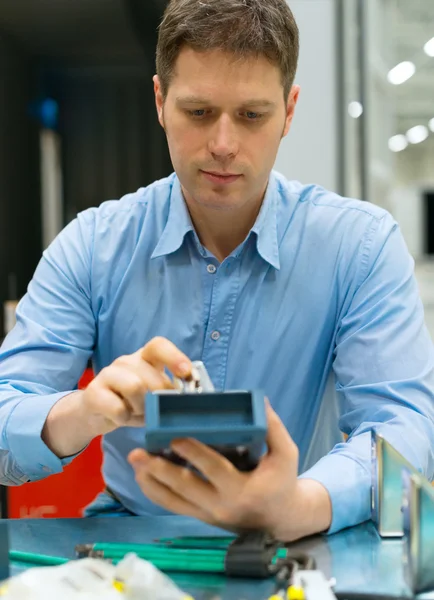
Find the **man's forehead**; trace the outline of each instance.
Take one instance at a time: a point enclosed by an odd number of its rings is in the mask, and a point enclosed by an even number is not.
[[[179,75],[184,80],[187,78],[193,78],[200,75],[201,78],[217,78],[221,77],[230,78],[245,84],[251,84],[256,81],[261,80],[280,79],[280,71],[277,65],[273,63],[263,55],[253,55],[239,56],[220,49],[215,49],[203,51],[198,51],[188,46],[184,46],[180,51],[176,60],[173,71],[174,76]]]
[[[205,105],[226,105],[259,106],[271,109],[278,105],[280,97],[280,90],[282,83],[279,69],[263,57],[250,57],[245,60],[237,60],[221,51],[198,52],[188,47],[181,51],[174,69],[171,85],[174,100],[178,104]],[[232,71],[232,67],[238,64],[240,68]]]

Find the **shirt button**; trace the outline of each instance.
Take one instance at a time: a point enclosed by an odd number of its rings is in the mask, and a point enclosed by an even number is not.
[[[211,264],[210,263],[207,267],[207,269],[208,273],[213,274],[216,272],[216,268],[215,265]]]
[[[211,335],[211,338],[215,341],[219,340],[219,339],[221,335],[219,331],[213,331]]]

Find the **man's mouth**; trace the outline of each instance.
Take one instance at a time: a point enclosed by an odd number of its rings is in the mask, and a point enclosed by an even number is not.
[[[212,171],[207,171],[201,170],[202,174],[210,181],[214,183],[227,184],[237,181],[242,175],[230,173],[223,173]]]

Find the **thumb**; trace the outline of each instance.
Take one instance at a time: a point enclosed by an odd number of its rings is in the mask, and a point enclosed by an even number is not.
[[[266,413],[268,429],[267,434],[267,444],[270,454],[280,458],[284,458],[288,460],[298,459],[298,449],[291,437],[285,426],[277,414],[271,406],[268,399],[266,399]]]

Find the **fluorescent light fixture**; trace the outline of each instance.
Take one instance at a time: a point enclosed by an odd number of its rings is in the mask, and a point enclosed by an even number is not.
[[[392,69],[389,72],[387,76],[389,82],[394,85],[398,85],[402,84],[412,77],[416,71],[416,68],[413,62],[405,61],[400,63]]]
[[[389,139],[388,145],[390,150],[393,152],[398,152],[402,151],[406,149],[408,145],[408,141],[405,135],[395,135]]]
[[[424,50],[427,55],[431,57],[434,57],[434,37],[428,41],[424,46]]]
[[[427,127],[423,125],[419,125],[412,128],[407,131],[406,136],[408,141],[413,144],[417,144],[422,142],[426,140],[429,135],[429,132]]]
[[[363,107],[361,103],[357,101],[354,101],[349,104],[348,108],[348,112],[351,117],[355,119],[358,119],[363,113]]]
[[[429,126],[430,130],[434,133],[434,118],[429,121]]]

